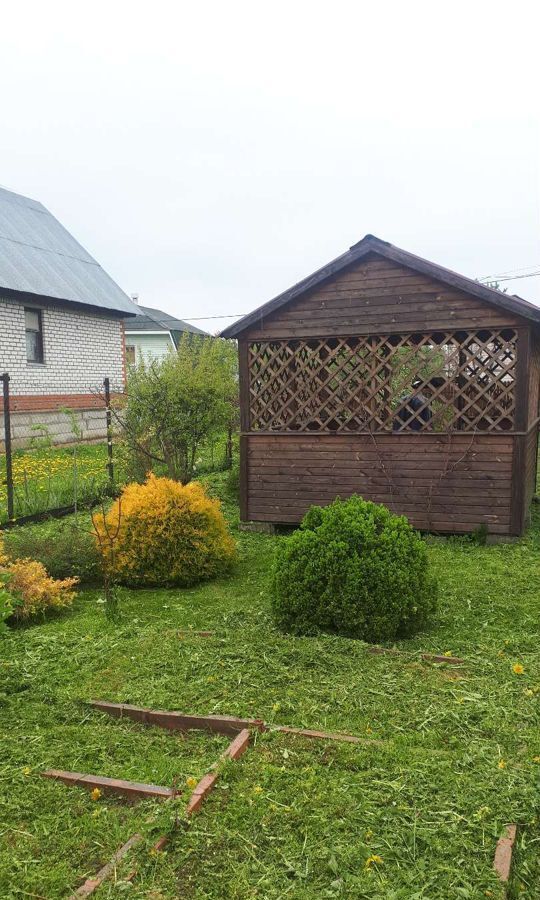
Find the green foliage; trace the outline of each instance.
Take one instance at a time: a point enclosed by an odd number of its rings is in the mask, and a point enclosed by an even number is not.
[[[400,644],[401,655],[372,656],[361,642],[328,634],[304,639],[278,633],[268,617],[270,569],[278,537],[239,531],[240,563],[232,577],[184,590],[124,590],[121,623],[112,625],[105,618],[101,590],[82,590],[70,616],[52,617],[44,625],[11,630],[2,641],[0,671],[0,751],[5,788],[0,794],[0,885],[2,898],[68,897],[136,831],[144,837],[98,891],[103,896],[178,898],[178,894],[210,900],[261,900],[319,900],[323,898],[386,900],[502,899],[503,888],[492,868],[496,843],[507,822],[522,822],[509,896],[537,900],[540,871],[538,805],[540,770],[540,655],[538,643],[540,508],[534,507],[534,528],[517,544],[482,547],[463,539],[428,539],[429,559],[441,583],[437,628]],[[218,758],[229,739],[194,732],[182,739],[168,732],[83,709],[80,702],[95,697],[157,708],[264,718],[269,723],[353,734],[383,743],[374,745],[311,740],[271,731],[259,736],[240,764],[227,762],[201,813],[184,828],[189,778],[202,776]],[[46,767],[59,768],[174,786],[180,793],[167,803],[144,801],[132,804],[106,795],[94,802],[88,791],[69,788],[39,776]],[[450,651],[468,661],[462,670],[426,662],[421,653]],[[156,855],[148,852],[164,832],[172,838],[167,853]],[[215,491],[224,494],[226,473],[207,478]],[[523,663],[525,675],[514,674],[514,663]],[[198,628],[215,632],[211,637],[197,637]],[[230,503],[231,522],[239,513]],[[383,863],[366,864],[376,854]]]
[[[73,504],[77,500],[79,508],[110,493],[110,483],[107,470],[107,445],[103,443],[56,447],[49,443],[49,439],[40,433],[40,437],[32,440],[32,448],[16,450],[13,455],[13,469],[15,512],[16,517],[29,515]],[[5,454],[0,454],[0,522],[7,519]],[[123,471],[115,464],[116,477],[121,481],[123,477]]]
[[[7,631],[6,620],[10,618],[13,612],[14,606],[13,598],[11,596],[6,586],[8,583],[10,577],[8,573],[0,572],[0,636]]]
[[[272,605],[276,622],[281,629],[298,634],[314,634],[321,630],[335,632],[369,641],[393,640],[398,636],[410,635],[424,626],[435,608],[436,584],[429,571],[426,545],[404,517],[395,516],[385,507],[354,496],[345,501],[337,500],[326,508],[312,507],[306,515],[299,530],[282,542],[277,553],[274,576]]]
[[[49,519],[39,524],[21,526],[4,532],[4,543],[6,550],[13,559],[32,558],[42,563],[53,578],[62,579],[75,576],[84,582],[93,582],[100,578],[101,566],[99,554],[91,528],[89,517],[85,516],[77,523],[73,518],[59,519]]]
[[[219,339],[184,333],[176,352],[171,352],[162,359],[148,362],[143,357],[137,365],[130,369],[127,406],[122,414],[127,443],[133,456],[132,469],[137,479],[141,481],[141,469],[145,468],[145,474],[157,464],[165,464],[168,476],[185,484],[192,479],[199,450],[202,444],[216,436],[228,425],[234,414],[237,391],[236,362],[236,348],[229,342]]]
[[[226,488],[230,496],[236,499],[239,497],[240,473],[239,465],[235,463],[228,471],[226,479]]]

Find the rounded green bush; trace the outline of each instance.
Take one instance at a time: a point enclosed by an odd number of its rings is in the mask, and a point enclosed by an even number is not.
[[[384,506],[353,496],[345,501],[337,500],[325,508],[313,507],[306,514],[299,529],[281,542],[277,552],[273,578],[272,605],[276,624],[284,631],[306,635],[329,631],[373,642],[392,640],[397,637],[409,635],[423,627],[435,609],[437,590],[435,579],[430,575],[426,544],[403,516],[395,516]]]

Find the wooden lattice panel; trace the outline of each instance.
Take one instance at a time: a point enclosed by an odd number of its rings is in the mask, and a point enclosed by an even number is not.
[[[509,328],[491,330],[442,332],[427,334],[398,334],[305,340],[257,341],[249,344],[249,394],[250,428],[255,431],[324,431],[353,432],[376,431],[509,431],[514,424],[516,361],[516,332]]]

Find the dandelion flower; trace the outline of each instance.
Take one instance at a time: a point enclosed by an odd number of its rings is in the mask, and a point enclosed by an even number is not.
[[[382,858],[376,854],[371,854],[367,859],[365,863],[365,868],[368,869],[373,865],[379,865],[383,863]]]
[[[102,795],[102,793],[100,789],[96,787],[96,788],[93,789],[91,793],[91,797],[93,801],[98,801]]]
[[[522,675],[525,671],[524,666],[520,663],[515,663],[512,668],[514,674],[518,675]]]
[[[256,794],[259,794],[263,792],[263,788],[259,785],[257,785],[253,788],[253,792]]]
[[[498,768],[501,769],[501,770],[506,768],[507,767],[507,763],[504,759],[500,759],[498,763]]]
[[[29,766],[25,766],[22,771],[25,776],[27,776],[31,774],[31,769]]]
[[[186,779],[186,784],[190,789],[194,789],[195,788],[197,784],[197,780],[195,777],[191,776]]]

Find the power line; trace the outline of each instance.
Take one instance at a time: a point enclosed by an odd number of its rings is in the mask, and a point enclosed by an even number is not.
[[[524,274],[520,274],[512,275],[513,272],[523,272],[530,268],[534,268],[534,266],[527,266],[519,269],[509,270],[503,273],[486,276],[478,279],[479,282],[488,282],[493,281],[502,282],[535,277],[540,277],[540,270]],[[178,318],[187,322],[217,320],[229,318],[241,318],[248,314],[239,312],[238,314],[226,314],[203,316],[184,316]],[[171,324],[171,319],[163,319],[153,318],[154,322],[164,327],[169,326],[169,330],[176,330],[170,328]]]
[[[489,276],[479,280],[484,281],[493,281],[502,282],[522,279],[536,277],[540,276],[540,271],[536,271],[528,274],[517,275],[513,276]]]
[[[192,321],[205,320],[215,319],[232,318],[247,316],[246,312],[241,314],[237,314],[217,315],[207,316],[189,317],[183,316],[184,320]]]
[[[498,278],[509,277],[515,274],[520,273],[525,273],[531,269],[537,270],[540,266],[540,262],[538,263],[532,264],[522,267],[509,270],[505,270],[497,273],[492,273],[487,276],[483,276],[477,279],[481,281]]]

